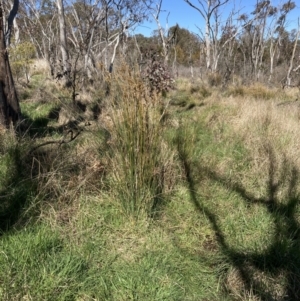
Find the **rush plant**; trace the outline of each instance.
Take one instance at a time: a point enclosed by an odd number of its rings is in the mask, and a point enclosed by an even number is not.
[[[161,105],[159,98],[149,92],[142,79],[138,74],[131,71],[124,65],[121,70],[115,75],[112,85],[109,113],[112,122],[110,131],[111,135],[110,148],[111,152],[110,156],[112,172],[111,178],[113,190],[121,205],[122,210],[127,214],[137,217],[143,215],[152,216],[157,209],[163,198],[166,165],[168,164],[168,151],[162,137],[164,129],[162,124],[160,111]]]

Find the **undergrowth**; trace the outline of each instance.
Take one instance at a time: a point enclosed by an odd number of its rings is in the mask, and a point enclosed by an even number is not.
[[[299,230],[300,217],[299,194],[299,111],[296,102],[289,101],[293,96],[275,92],[264,87],[241,87],[237,90],[219,91],[217,86],[178,81],[178,90],[170,93],[162,99],[149,92],[136,73],[124,66],[111,77],[109,96],[101,100],[101,115],[86,125],[68,123],[60,126],[55,119],[43,126],[48,130],[35,135],[28,135],[28,131],[18,136],[8,132],[0,133],[0,199],[1,203],[0,270],[0,300],[8,300],[248,300],[298,300],[300,283]],[[30,120],[48,117],[50,105],[34,100],[39,104],[22,103]],[[178,110],[177,100],[184,100],[184,108],[194,101],[195,106],[188,110]],[[78,137],[73,140],[69,139],[78,131]]]

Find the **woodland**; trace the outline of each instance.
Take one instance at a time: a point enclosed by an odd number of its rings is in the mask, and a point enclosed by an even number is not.
[[[0,301],[25,300],[102,300],[186,300],[295,301],[300,299],[300,141],[300,20],[294,29],[290,24],[290,15],[298,9],[296,1],[273,2],[260,0],[247,12],[232,0],[175,0],[185,2],[187,9],[198,11],[202,24],[195,33],[177,24],[169,24],[163,20],[163,0],[0,0]],[[155,28],[150,37],[136,31],[147,21],[151,21]]]

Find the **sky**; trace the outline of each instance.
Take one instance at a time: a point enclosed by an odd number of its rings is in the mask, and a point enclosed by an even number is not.
[[[205,24],[199,12],[194,9],[187,4],[184,0],[163,0],[162,9],[160,16],[160,22],[163,28],[167,29],[175,25],[177,22],[179,26],[185,28],[194,33],[199,34],[199,28],[204,29]],[[242,12],[247,13],[251,13],[254,9],[257,0],[229,0],[229,2],[226,6],[222,6],[220,10],[222,13],[222,17],[225,21],[228,15],[232,10],[234,3],[236,8],[239,8]],[[300,0],[294,0],[296,7],[293,11],[289,13],[288,18],[288,29],[296,29],[298,25],[298,16],[300,19]],[[158,29],[154,20],[150,22],[146,22],[135,30],[135,33],[140,33],[146,36],[151,36],[154,30]],[[281,3],[288,1],[286,0],[271,0],[272,5],[277,6]],[[198,0],[190,0],[197,6],[199,6]]]

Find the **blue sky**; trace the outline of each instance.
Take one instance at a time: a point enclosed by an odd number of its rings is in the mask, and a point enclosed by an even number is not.
[[[204,23],[200,13],[191,7],[183,0],[163,0],[163,4],[162,7],[163,11],[160,16],[160,20],[161,24],[164,28],[168,27],[169,28],[177,23],[178,23],[180,27],[183,27],[195,33],[199,33],[197,26],[204,29]],[[227,15],[232,9],[234,2],[236,7],[241,9],[243,13],[248,13],[252,12],[255,5],[257,1],[255,0],[230,0],[226,7],[221,7],[222,16],[225,20]],[[300,0],[294,0],[296,4],[296,8],[289,14],[288,25],[289,29],[297,28],[297,22],[298,17],[300,18]],[[152,34],[153,30],[157,29],[156,23],[153,21],[151,22],[147,22],[135,30],[136,33],[141,33],[146,36],[150,36]],[[272,5],[276,6],[280,3],[286,2],[287,1],[275,0],[271,1]],[[198,4],[198,0],[193,0],[193,3]],[[167,17],[169,13],[168,24],[167,23]]]

